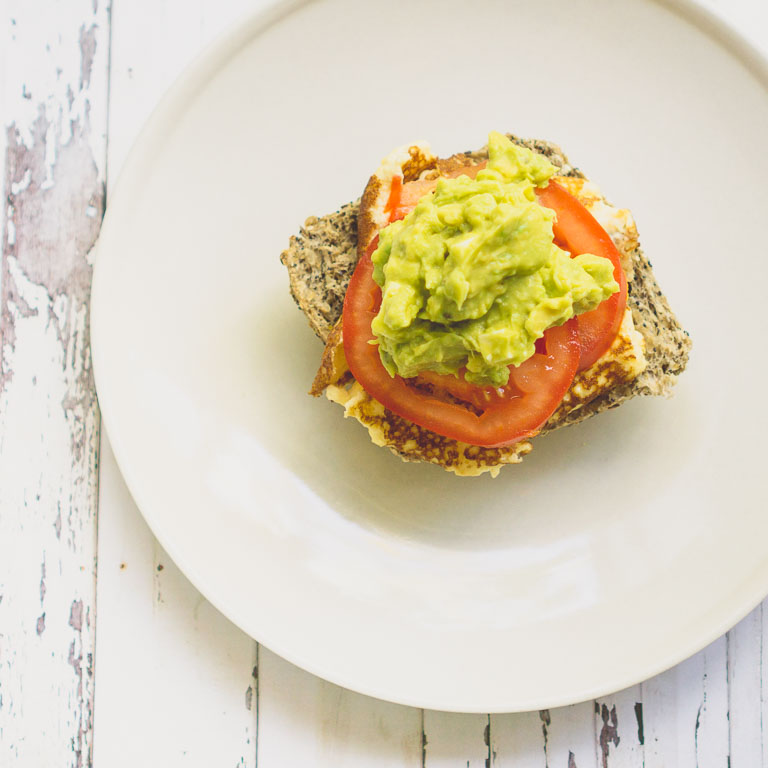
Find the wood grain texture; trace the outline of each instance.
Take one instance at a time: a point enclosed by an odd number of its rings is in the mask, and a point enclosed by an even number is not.
[[[486,768],[490,763],[490,717],[486,715],[462,714],[439,712],[425,710],[423,716],[424,767],[429,768]]]
[[[761,741],[762,766],[768,766],[768,735],[765,731],[768,727],[768,654],[761,652],[760,657],[760,671],[751,673],[760,677],[760,726],[761,730],[759,737]],[[760,605],[761,615],[761,648],[765,648],[768,643],[768,599]],[[752,732],[743,737],[756,741],[758,737],[758,733]]]
[[[490,731],[491,765],[495,768],[545,768],[549,765],[545,739],[549,729],[547,722],[550,713],[534,711],[514,714],[490,715]]]
[[[283,768],[287,766],[312,766],[326,768],[419,768],[423,765],[422,710],[389,703],[354,693],[310,675],[262,647],[259,660],[259,768]]]
[[[184,764],[253,768],[256,763],[256,725],[258,710],[257,652],[255,643],[214,609],[189,583],[158,544],[142,520],[137,526],[137,513],[117,469],[107,440],[102,447],[101,519],[109,516],[110,537],[101,536],[98,588],[98,640],[94,764],[116,768],[152,765],[172,766]]]
[[[663,768],[670,765],[706,767],[727,765],[729,757],[726,637],[722,637],[701,652],[670,670],[642,684],[644,721],[645,768]],[[752,738],[759,738],[759,734],[753,734]]]
[[[594,708],[596,743],[596,755],[598,768],[641,768],[644,764],[644,743],[642,689],[641,685],[637,685],[595,701]]]
[[[542,723],[542,733],[544,737],[546,761],[548,766],[567,766],[567,768],[596,768],[597,763],[595,750],[596,736],[593,702],[584,702],[573,706],[541,711],[540,716]]]
[[[174,765],[254,767],[256,763],[256,725],[259,703],[256,643],[217,612],[181,574],[152,536],[125,488],[105,433],[102,444],[99,538],[99,642],[97,672],[95,763],[100,766]],[[127,152],[158,99],[198,51],[252,4],[246,0],[114,0],[112,11],[108,191],[113,190]]]
[[[0,765],[90,765],[93,731],[96,521],[99,417],[91,373],[88,326],[91,267],[88,256],[103,216],[109,24],[109,10],[90,0],[36,3],[13,0],[5,3],[2,24],[4,153],[2,266],[0,270]]]
[[[729,757],[731,768],[746,768],[750,766],[766,765],[765,738],[762,725],[764,721],[763,678],[766,666],[763,661],[764,623],[764,605],[763,603],[727,634]]]
[[[517,766],[536,767],[562,766],[566,768],[596,768],[597,762],[595,747],[596,742],[594,702],[586,702],[570,706],[545,710],[534,713],[492,715],[490,719],[490,729],[492,752],[492,765],[502,768]]]

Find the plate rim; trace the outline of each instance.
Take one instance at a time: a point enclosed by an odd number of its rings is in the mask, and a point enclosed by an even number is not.
[[[322,679],[367,696],[403,705],[440,711],[472,713],[513,713],[559,707],[592,700],[640,683],[669,669],[695,654],[720,637],[753,610],[768,595],[768,579],[753,587],[749,594],[708,631],[644,667],[608,684],[590,686],[576,692],[572,691],[555,699],[540,700],[528,698],[516,704],[481,708],[460,708],[424,698],[414,699],[384,691],[345,678],[343,674],[329,674],[314,662],[293,653],[284,653],[279,647],[257,637],[266,637],[264,632],[222,596],[211,594],[205,587],[205,578],[199,578],[198,569],[176,549],[172,535],[166,535],[160,516],[151,514],[152,502],[145,498],[118,433],[111,432],[113,402],[101,362],[106,355],[101,352],[109,343],[102,340],[101,277],[106,270],[101,252],[102,235],[110,226],[112,209],[117,208],[145,158],[161,145],[173,118],[216,71],[249,43],[300,9],[325,0],[277,0],[266,7],[243,15],[194,56],[160,98],[143,125],[125,158],[109,200],[94,251],[89,331],[91,343],[92,367],[102,421],[117,465],[133,501],[152,533],[192,585],[223,615],[257,642],[289,662]],[[726,21],[694,0],[637,0],[666,8],[696,28],[738,60],[768,93],[768,57]]]

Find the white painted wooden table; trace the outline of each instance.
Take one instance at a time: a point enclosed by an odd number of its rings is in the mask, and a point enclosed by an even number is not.
[[[446,768],[450,766],[604,768],[768,765],[768,736],[761,727],[768,718],[768,661],[763,661],[765,603],[708,648],[665,674],[603,699],[556,710],[509,715],[460,715],[418,710],[363,697],[319,680],[260,647],[214,610],[185,579],[154,540],[125,488],[100,421],[91,375],[87,322],[91,269],[90,253],[114,180],[140,127],[166,87],[203,46],[244,13],[266,4],[266,0],[112,0],[111,8],[102,0],[0,0],[0,112],[4,127],[3,236],[0,301],[0,766],[177,766],[374,766]],[[701,0],[768,55],[768,0]]]

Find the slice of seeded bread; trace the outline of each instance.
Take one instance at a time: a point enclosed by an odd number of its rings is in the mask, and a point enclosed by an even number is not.
[[[677,377],[686,367],[691,341],[673,313],[654,276],[650,265],[636,240],[621,250],[630,252],[631,266],[628,271],[628,305],[632,312],[635,328],[643,335],[647,366],[634,381],[619,385],[578,408],[559,408],[541,430],[542,434],[562,426],[576,423],[605,410],[616,407],[626,400],[637,395],[668,395]],[[309,217],[298,235],[291,237],[289,247],[281,254],[281,260],[288,270],[291,294],[308,319],[313,330],[325,342],[340,317],[347,285],[358,259],[357,215],[360,204],[358,200],[341,207],[337,212],[321,217]],[[557,145],[542,140],[527,140],[509,135],[512,140],[544,155],[558,168],[557,176],[585,178],[579,169],[571,165],[563,152]],[[464,153],[468,160],[478,161],[487,159],[487,147],[479,150]]]

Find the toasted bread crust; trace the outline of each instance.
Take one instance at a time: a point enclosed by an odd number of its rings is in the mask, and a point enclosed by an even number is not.
[[[513,445],[500,448],[489,448],[471,445],[438,435],[392,413],[377,401],[368,395],[348,372],[338,383],[328,385],[326,395],[331,401],[341,404],[345,409],[345,416],[357,418],[367,428],[374,443],[387,448],[406,461],[422,461],[438,465],[461,476],[476,476],[488,471],[495,477],[502,465],[520,463],[523,456],[530,452],[533,446],[527,439]]]
[[[424,172],[435,167],[439,160],[432,155],[424,145],[413,144],[407,148],[396,149],[386,158],[378,172],[371,176],[362,195],[359,206],[357,250],[359,257],[363,255],[378,231],[386,223],[377,219],[375,212],[382,207],[384,202],[380,199],[383,194],[388,194],[390,178],[393,171],[402,175],[405,182],[415,180]]]
[[[374,238],[378,228],[374,220],[372,212],[381,193],[383,185],[381,179],[374,175],[369,179],[360,201],[358,223],[357,254],[360,259],[368,246]]]
[[[316,397],[321,395],[327,386],[340,380],[348,370],[344,352],[341,317],[328,335],[320,365],[309,393]]]
[[[291,236],[289,248],[281,254],[281,260],[288,270],[291,295],[306,317],[313,331],[324,341],[341,315],[346,288],[357,263],[357,241],[359,201],[344,205],[335,213],[322,217],[309,217],[297,236]]]
[[[424,147],[417,145],[413,145],[408,148],[409,158],[401,165],[404,183],[418,179],[425,171],[435,167],[440,160],[424,149]]]

